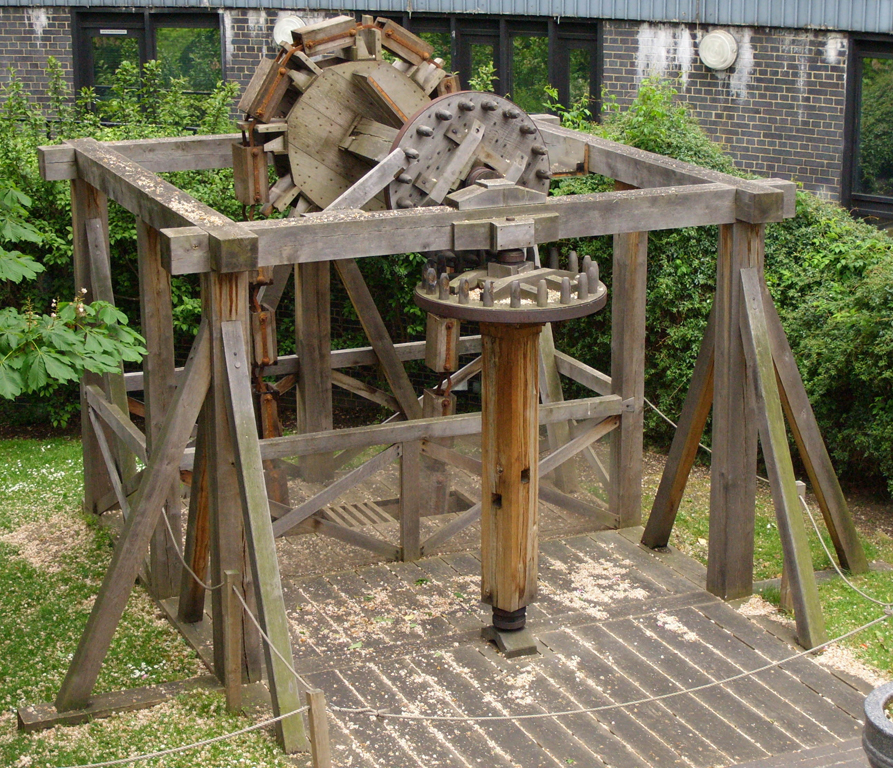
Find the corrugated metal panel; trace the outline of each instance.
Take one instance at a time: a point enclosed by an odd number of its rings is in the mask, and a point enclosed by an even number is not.
[[[0,0],[0,7],[47,7],[206,8],[296,9],[305,9],[336,12],[363,12],[459,14],[483,14],[601,19],[773,27],[794,29],[815,28],[873,33],[893,34],[893,0],[352,0],[250,0],[38,0],[33,4],[18,0]]]

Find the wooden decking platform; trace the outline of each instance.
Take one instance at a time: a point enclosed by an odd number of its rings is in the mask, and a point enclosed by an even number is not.
[[[430,715],[524,715],[602,706],[671,693],[723,679],[791,655],[795,650],[697,586],[698,568],[678,555],[669,558],[672,568],[618,532],[599,532],[541,541],[540,598],[530,609],[528,625],[540,643],[541,655],[507,661],[478,636],[490,610],[478,601],[480,563],[474,552],[451,553],[413,563],[381,563],[330,574],[286,577],[284,584],[297,668],[309,685],[323,689],[330,705]],[[335,765],[392,768],[407,766],[605,766],[731,766],[809,750],[828,747],[828,755],[849,748],[860,733],[864,689],[806,658],[732,683],[655,702],[564,717],[506,721],[400,721],[334,713],[331,722]]]

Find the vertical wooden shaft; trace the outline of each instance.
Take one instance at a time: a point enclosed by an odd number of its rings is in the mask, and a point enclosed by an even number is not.
[[[324,692],[317,689],[305,691],[305,699],[309,708],[308,719],[310,732],[309,736],[311,744],[311,768],[332,768],[332,759]]]
[[[609,499],[611,511],[618,515],[618,527],[632,527],[641,523],[643,432],[646,280],[647,276],[647,233],[631,233],[614,236],[611,362],[612,392],[629,403],[622,414],[620,427],[613,432],[611,440],[610,490]]]
[[[107,200],[105,195],[84,181],[78,179],[71,181],[72,226],[73,230],[74,292],[86,288],[85,301],[95,300],[90,265],[90,255],[86,229],[86,221],[95,217],[107,222]],[[103,377],[97,374],[85,373],[80,383],[81,427],[84,474],[84,494],[83,507],[86,512],[98,512],[97,501],[112,491],[112,485],[94,432],[88,417],[88,406],[86,396],[86,387],[92,384],[103,386]]]
[[[420,469],[426,490],[421,499],[421,512],[423,516],[446,514],[449,510],[450,478],[449,469],[445,463],[422,455]],[[454,415],[456,411],[456,396],[451,394],[446,396],[427,388],[423,390],[422,405],[422,418],[433,418]],[[450,447],[453,442],[449,439],[437,440],[439,444]]]
[[[146,433],[147,447],[149,451],[157,438],[166,413],[170,406],[175,386],[175,366],[173,340],[173,326],[170,276],[162,266],[158,231],[146,224],[140,217],[136,217],[140,291],[140,306],[142,333],[146,340],[147,353],[143,362]],[[150,588],[155,598],[164,599],[176,594],[179,586],[181,569],[176,550],[181,532],[181,505],[178,481],[174,481],[169,491],[164,511],[177,540],[173,542],[162,520],[153,536],[150,551]]]
[[[332,430],[332,391],[330,353],[331,349],[330,266],[328,261],[295,265],[296,316],[295,321],[296,351],[300,362],[297,387],[297,408],[298,430],[303,433]],[[332,461],[329,455],[303,456],[301,463],[303,477],[310,482],[325,482],[332,478]]]
[[[546,324],[539,339],[540,351],[540,397],[544,404],[562,402],[564,398],[560,377],[555,361],[555,347],[551,324]],[[566,493],[575,493],[579,491],[579,482],[573,461],[567,461],[553,471],[550,476],[558,489]],[[566,421],[547,425],[548,447],[553,451],[571,440],[571,424]]]
[[[419,440],[403,443],[400,458],[400,518],[401,560],[406,561],[418,560],[421,556],[420,541],[420,510],[422,494],[420,486],[421,458]]]
[[[212,380],[207,399],[202,410],[199,436],[208,442],[202,447],[207,460],[209,537],[210,541],[210,579],[213,584],[222,583],[225,570],[237,570],[243,575],[242,593],[250,603],[254,594],[244,535],[242,505],[235,462],[234,443],[227,412],[226,371],[221,331],[222,322],[237,320],[243,324],[243,339],[248,339],[248,286],[247,273],[214,273],[202,275],[202,294],[203,316],[208,322],[212,338]],[[214,672],[222,682],[226,683],[225,647],[225,599],[220,589],[212,593]],[[244,675],[249,682],[259,680],[261,675],[261,656],[260,639],[255,628],[240,617],[243,637]]]
[[[226,570],[224,574],[224,597],[225,613],[223,618],[228,627],[225,637],[226,678],[225,687],[226,704],[228,712],[240,712],[242,705],[242,686],[241,671],[242,661],[241,638],[241,624],[242,608],[235,591],[241,587],[241,576],[239,572],[234,570]]]
[[[757,441],[757,421],[753,386],[749,381],[740,327],[742,309],[741,268],[752,267],[763,270],[763,226],[739,222],[720,227],[715,306],[715,345],[711,482],[707,583],[707,590],[724,599],[734,599],[752,594]]]
[[[481,323],[483,351],[482,386],[482,459],[483,463],[481,512],[482,600],[497,609],[513,613],[535,600],[537,591],[538,548],[538,343],[541,325],[499,325]]]
[[[209,483],[206,450],[208,445],[207,420],[200,422],[193,467],[184,550],[184,559],[196,576],[203,581],[207,581],[210,540],[209,513]],[[203,620],[205,604],[205,589],[188,570],[182,569],[178,607],[178,620],[187,623],[195,623]]]

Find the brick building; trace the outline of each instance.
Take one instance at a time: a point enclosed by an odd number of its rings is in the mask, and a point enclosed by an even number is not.
[[[11,65],[33,94],[44,92],[46,57],[55,56],[73,87],[105,87],[110,66],[123,59],[169,61],[171,73],[194,78],[196,91],[218,76],[246,83],[262,54],[271,49],[272,26],[283,15],[298,15],[307,22],[338,12],[385,14],[429,40],[465,82],[486,60],[494,63],[494,90],[509,94],[528,111],[541,111],[543,85],[555,85],[563,102],[604,91],[625,103],[645,76],[658,75],[676,80],[681,97],[708,132],[723,143],[740,167],[762,175],[794,179],[816,193],[864,212],[893,216],[893,158],[893,147],[879,126],[891,125],[883,106],[893,100],[893,0],[793,0],[724,2],[720,0],[541,0],[537,2],[430,0],[406,4],[405,0],[358,0],[347,8],[324,0],[303,7],[267,6],[254,0],[169,0],[163,5],[147,0],[104,0],[101,6],[62,0],[59,5],[24,6],[21,0],[0,0],[0,79]],[[717,29],[729,34],[737,49],[728,68],[709,68],[702,60],[702,40]]]

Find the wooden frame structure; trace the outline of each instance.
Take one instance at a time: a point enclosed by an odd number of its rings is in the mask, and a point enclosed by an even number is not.
[[[708,590],[728,599],[751,592],[757,434],[770,472],[801,643],[814,646],[824,635],[781,414],[787,415],[842,563],[856,572],[868,567],[762,276],[765,224],[794,215],[794,184],[787,182],[742,180],[565,129],[540,115],[554,175],[601,174],[617,181],[617,192],[556,198],[532,204],[462,210],[446,206],[385,212],[337,211],[273,221],[233,222],[157,177],[157,172],[230,167],[234,135],[101,143],[85,138],[40,150],[43,178],[71,181],[76,279],[92,299],[112,301],[106,200],[118,202],[137,217],[142,324],[148,350],[142,373],[84,378],[82,385],[85,508],[97,514],[118,505],[126,517],[115,553],[55,705],[60,712],[85,708],[134,581],[141,571],[157,599],[179,596],[178,621],[195,622],[204,615],[205,589],[179,567],[178,546],[159,522],[165,514],[176,538],[181,534],[179,472],[192,471],[184,556],[196,574],[215,585],[235,581],[279,653],[271,649],[219,588],[212,593],[214,670],[223,683],[259,680],[265,663],[276,716],[300,707],[298,683],[285,664],[291,653],[274,540],[298,525],[393,558],[417,559],[480,517],[478,504],[424,540],[420,540],[418,472],[422,455],[479,474],[482,464],[447,447],[442,439],[481,432],[480,414],[425,418],[401,362],[425,357],[425,343],[392,344],[356,264],[356,258],[445,249],[489,247],[490,223],[518,215],[534,221],[536,243],[613,234],[612,359],[610,377],[555,350],[549,327],[541,336],[541,422],[550,428],[550,452],[538,465],[545,475],[610,432],[611,460],[607,470],[589,453],[608,489],[607,509],[584,503],[554,486],[541,486],[541,499],[587,514],[605,526],[630,527],[641,523],[646,274],[648,231],[704,225],[720,225],[716,300],[680,425],[643,540],[651,548],[666,545],[708,413],[713,405],[713,455]],[[263,372],[298,381],[301,435],[259,439],[250,377],[253,351],[248,286],[257,270],[296,271],[299,354],[281,358]],[[400,547],[318,516],[339,494],[395,459],[401,465]],[[270,493],[263,470],[288,457],[338,457],[342,462],[370,445],[389,447],[296,508]],[[371,341],[368,348],[333,351],[315,308],[328,306],[329,261],[335,265]],[[200,273],[203,319],[185,368],[174,368],[170,276]],[[384,424],[332,431],[326,412],[332,384],[355,390],[398,411]],[[342,369],[373,362],[382,366],[393,393],[360,385]],[[289,752],[305,743],[300,717],[288,717],[277,724],[281,745]],[[128,391],[145,392],[145,435],[128,418]],[[560,374],[594,390],[594,398],[564,401]],[[480,372],[480,358],[453,374],[455,384]],[[460,340],[462,353],[480,352],[479,336]],[[242,659],[233,667],[233,647]]]

